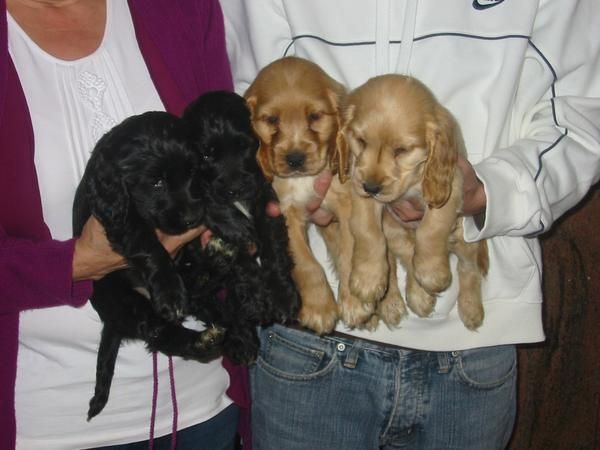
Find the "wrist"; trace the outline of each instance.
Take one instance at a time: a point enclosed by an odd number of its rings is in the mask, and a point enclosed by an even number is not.
[[[463,215],[472,217],[474,223],[478,230],[482,230],[485,223],[487,203],[487,197],[484,184],[479,178],[476,178],[475,188],[468,191],[465,195],[465,201],[463,203]]]
[[[82,244],[80,239],[77,239],[74,246],[72,262],[72,277],[73,281],[79,281],[87,279],[91,279],[91,274],[88,259],[86,253],[85,246]]]
[[[72,277],[73,281],[91,280],[98,280],[113,271],[126,267],[126,263],[122,256],[116,253],[111,250],[103,249],[99,251],[95,248],[88,245],[88,242],[81,238],[76,240],[73,257],[72,268]]]
[[[464,192],[462,213],[466,216],[477,216],[484,215],[487,205],[487,197],[484,184],[479,178],[476,178],[476,183],[469,189]]]

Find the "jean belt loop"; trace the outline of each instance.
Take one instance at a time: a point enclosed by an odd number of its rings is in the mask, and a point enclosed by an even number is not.
[[[452,358],[450,352],[437,352],[438,366],[438,373],[447,373],[450,371]]]
[[[347,368],[352,369],[356,368],[357,362],[359,357],[359,353],[361,349],[360,341],[354,341],[343,362],[343,366]]]

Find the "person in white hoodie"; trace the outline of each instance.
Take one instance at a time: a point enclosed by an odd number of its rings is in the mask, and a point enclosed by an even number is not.
[[[483,285],[485,321],[476,332],[465,329],[456,312],[456,282],[438,299],[434,313],[426,319],[410,315],[394,330],[381,325],[375,332],[350,330],[340,324],[332,335],[319,337],[307,331],[277,326],[261,330],[261,354],[251,373],[254,445],[257,450],[331,449],[358,450],[402,448],[480,450],[506,447],[513,429],[516,406],[516,344],[542,341],[541,251],[537,236],[549,230],[558,217],[577,204],[600,177],[600,39],[593,36],[600,21],[600,3],[596,0],[343,0],[221,0],[226,20],[229,55],[237,91],[243,93],[262,67],[287,54],[303,57],[316,63],[351,90],[371,77],[387,73],[409,74],[424,82],[457,119],[463,131],[469,162],[461,165],[466,176],[473,182],[465,204],[464,233],[467,241],[488,240],[491,267]],[[326,252],[315,231],[310,233],[311,243],[324,267],[328,267]],[[395,211],[405,220],[414,219],[415,211],[400,204]]]

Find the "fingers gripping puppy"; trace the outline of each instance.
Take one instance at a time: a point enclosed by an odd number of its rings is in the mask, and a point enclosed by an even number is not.
[[[310,249],[307,236],[308,217],[304,206],[314,194],[313,181],[323,171],[329,170],[337,174],[321,206],[331,211],[338,220],[325,227],[319,227],[331,255],[340,280],[339,299],[346,298],[350,295],[348,287],[350,253],[353,246],[349,228],[350,202],[350,190],[348,184],[344,184],[348,164],[346,148],[337,146],[336,140],[340,126],[339,106],[345,94],[345,88],[312,62],[297,57],[287,57],[276,61],[263,68],[244,95],[251,110],[253,126],[260,140],[257,158],[266,177],[272,181],[287,223],[291,251],[294,262],[293,276],[303,301],[299,318],[301,324],[321,334],[332,330],[338,318],[338,309],[324,272]]]

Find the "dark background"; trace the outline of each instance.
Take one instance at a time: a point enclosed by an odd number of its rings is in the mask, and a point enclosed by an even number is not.
[[[544,266],[544,320],[546,339],[542,344],[519,346],[519,406],[516,426],[509,450],[600,450],[600,186],[596,185],[580,205],[560,219],[542,239]]]

